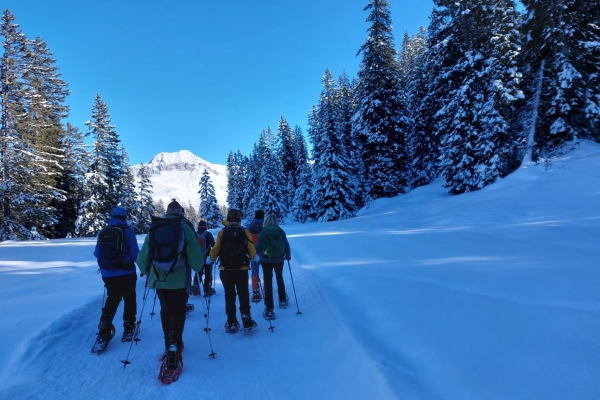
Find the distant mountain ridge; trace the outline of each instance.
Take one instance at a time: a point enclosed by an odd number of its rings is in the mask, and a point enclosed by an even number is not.
[[[187,205],[189,201],[194,207],[198,208],[199,204],[198,192],[200,179],[204,170],[207,170],[215,188],[215,194],[219,205],[225,205],[227,197],[227,182],[226,165],[213,164],[195,155],[187,150],[181,150],[177,152],[162,152],[153,157],[146,165],[151,168],[151,175],[150,179],[153,185],[153,192],[152,196],[155,201],[162,199],[166,206],[173,198]],[[132,166],[133,175],[139,180],[138,176],[141,164]]]

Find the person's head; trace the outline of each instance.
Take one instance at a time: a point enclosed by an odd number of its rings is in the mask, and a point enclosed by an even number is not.
[[[203,220],[199,220],[198,227],[197,226],[198,232],[203,232],[207,230],[207,222]]]
[[[278,219],[275,214],[269,214],[266,218],[263,225],[264,227],[271,226],[279,226]]]
[[[174,199],[169,204],[166,211],[165,215],[177,215],[184,216],[184,210],[178,202]]]
[[[264,219],[264,211],[262,210],[257,210],[254,217],[256,220],[260,220]]]
[[[125,208],[119,206],[119,207],[114,208],[111,215],[112,218],[116,218],[122,220],[122,221],[126,221],[127,217],[127,214]]]
[[[240,223],[241,221],[241,215],[239,210],[235,209],[230,209],[227,214],[227,216],[226,218],[228,222],[233,222]]]

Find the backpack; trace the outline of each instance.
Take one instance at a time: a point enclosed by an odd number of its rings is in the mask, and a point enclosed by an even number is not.
[[[251,233],[253,244],[256,246],[258,242],[259,235],[263,228],[263,223],[257,223],[255,219],[250,225],[249,230],[250,234]]]
[[[202,250],[204,256],[208,255],[207,254],[207,248],[206,233],[209,231],[205,231],[201,233],[196,232],[198,243]]]
[[[100,268],[106,270],[123,269],[124,246],[125,238],[124,232],[121,228],[114,226],[110,226],[101,230],[98,235],[98,257],[97,261]]]
[[[264,256],[271,258],[276,258],[285,255],[285,244],[281,235],[282,231],[278,226],[268,226],[262,230],[261,235],[262,239],[261,243]]]
[[[183,259],[184,235],[184,230],[182,218],[163,218],[152,216],[152,220],[148,235],[149,235],[149,251],[152,257],[153,262],[153,266],[170,273],[174,269],[180,267],[185,266],[185,262]]]
[[[247,255],[247,243],[248,241],[245,232],[245,228],[238,226],[228,226],[223,229],[222,241],[219,253],[220,263],[229,269],[239,269],[243,266],[246,266],[250,263]]]

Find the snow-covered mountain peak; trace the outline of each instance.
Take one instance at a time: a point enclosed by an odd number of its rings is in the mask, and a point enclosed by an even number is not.
[[[218,202],[222,205],[226,204],[227,192],[227,184],[226,165],[213,164],[197,156],[188,150],[181,150],[176,152],[162,152],[153,157],[145,166],[150,167],[151,173],[150,179],[153,185],[153,199],[157,202],[160,198],[167,205],[173,197],[181,202],[190,203],[195,206],[199,205],[198,191],[200,178],[206,168],[215,188],[215,192]],[[138,176],[141,165],[134,165],[132,169],[134,176]]]

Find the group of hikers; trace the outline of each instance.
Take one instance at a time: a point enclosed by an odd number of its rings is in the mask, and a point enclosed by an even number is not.
[[[115,334],[113,319],[122,298],[124,305],[122,342],[132,341],[136,333],[136,287],[137,273],[135,267],[136,262],[142,276],[147,278],[147,287],[155,290],[160,303],[160,315],[164,338],[165,352],[162,356],[166,370],[176,370],[182,360],[181,354],[183,347],[182,337],[187,313],[193,306],[189,304],[189,295],[199,295],[199,287],[202,282],[203,294],[207,298],[216,293],[213,286],[212,265],[217,262],[224,291],[226,316],[225,331],[233,334],[240,330],[236,309],[236,293],[239,300],[242,328],[248,330],[256,327],[257,323],[252,319],[250,301],[257,303],[263,299],[260,286],[259,267],[263,267],[264,299],[265,308],[262,316],[268,320],[275,319],[272,276],[275,271],[279,304],[280,308],[287,308],[288,302],[283,276],[284,260],[291,260],[291,251],[285,232],[280,228],[277,216],[268,214],[266,219],[262,210],[256,211],[253,221],[245,227],[241,225],[241,214],[239,210],[230,209],[216,238],[208,231],[206,222],[201,220],[195,231],[192,223],[185,218],[184,208],[174,199],[168,206],[164,217],[153,217],[151,227],[140,250],[133,230],[127,220],[126,210],[122,207],[115,207],[107,227],[100,231],[94,254],[96,256],[106,291],[106,299],[98,327],[97,343],[105,347]],[[252,298],[248,287],[249,271],[251,270]]]

